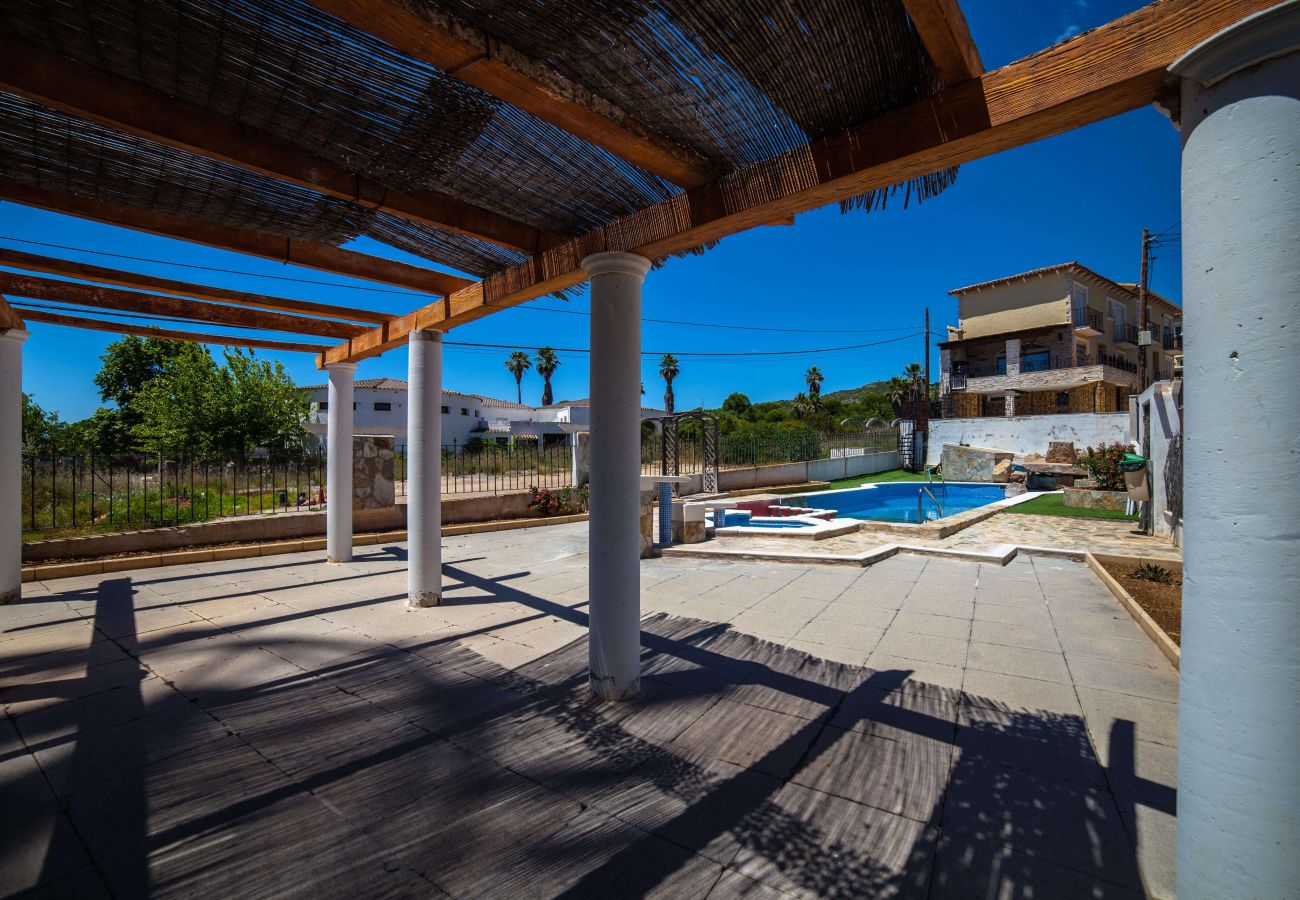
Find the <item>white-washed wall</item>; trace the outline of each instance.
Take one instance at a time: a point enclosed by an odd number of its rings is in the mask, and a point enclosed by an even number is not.
[[[1045,454],[1051,441],[1070,441],[1079,449],[1104,443],[1132,442],[1129,413],[1054,414],[1050,415],[943,419],[931,421],[926,463],[932,465],[939,463],[944,443],[968,445],[1008,451],[1020,456],[1036,453]]]

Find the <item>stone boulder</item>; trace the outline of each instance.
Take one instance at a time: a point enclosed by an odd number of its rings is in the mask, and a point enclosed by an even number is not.
[[[1026,463],[1039,462],[1044,462],[1045,458],[1042,454],[1032,453],[1025,456],[1022,460]]]
[[[1021,495],[1027,492],[1027,488],[1023,481],[1019,482],[1013,481],[1008,484],[1006,489],[1005,496],[1009,498]],[[1017,473],[1022,475],[1025,473]]]
[[[947,481],[958,482],[995,482],[994,470],[999,462],[1006,462],[1005,472],[1000,480],[1006,482],[1013,456],[1012,452],[964,445],[944,444],[941,461],[944,477]]]
[[[1008,483],[1011,475],[1011,463],[1010,459],[1002,459],[995,462],[992,471],[992,481],[996,483]]]
[[[1054,441],[1049,443],[1049,448],[1046,457],[1046,462],[1055,463],[1074,464],[1077,458],[1077,454],[1073,442],[1060,442]]]

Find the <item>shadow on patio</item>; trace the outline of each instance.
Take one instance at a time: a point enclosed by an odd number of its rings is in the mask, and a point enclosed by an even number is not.
[[[460,643],[472,631],[387,644],[345,629],[282,643],[271,631],[282,615],[222,626],[209,621],[137,635],[132,583],[109,578],[96,591],[91,628],[74,615],[43,627],[70,633],[49,652],[0,662],[8,717],[0,752],[0,785],[8,806],[0,832],[5,894],[40,885],[37,895],[212,895],[519,896],[778,896],[1126,896],[1142,892],[1134,841],[1114,797],[1134,797],[1172,814],[1172,790],[1141,781],[1131,770],[1132,724],[1112,729],[1109,769],[1101,767],[1079,717],[1022,709],[912,680],[909,672],[842,665],[703,621],[659,615],[643,622],[643,697],[632,705],[598,705],[587,699],[585,639],[510,670]],[[449,564],[446,574],[490,600],[508,600],[583,625],[586,614]],[[384,596],[343,605],[363,610],[397,602]]]

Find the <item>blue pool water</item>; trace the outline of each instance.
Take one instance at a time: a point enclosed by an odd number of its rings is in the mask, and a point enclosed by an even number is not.
[[[836,510],[837,516],[868,520],[914,524],[918,521],[917,498],[921,488],[928,487],[942,507],[942,518],[1005,499],[1005,485],[996,484],[893,482],[852,489],[814,493],[789,501],[796,505]],[[921,501],[924,517],[927,521],[939,517],[939,512],[928,495]]]
[[[773,517],[766,517],[752,518],[750,511],[738,510],[721,510],[724,515],[721,527],[748,527],[774,529],[796,529],[809,527],[806,523],[799,521],[791,521],[786,519]]]

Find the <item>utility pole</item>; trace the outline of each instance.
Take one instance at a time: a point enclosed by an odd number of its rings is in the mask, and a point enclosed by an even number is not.
[[[1148,229],[1144,228],[1142,234],[1142,249],[1139,286],[1138,290],[1139,316],[1139,333],[1149,331],[1148,305],[1147,296],[1151,237]],[[1145,390],[1148,385],[1147,375],[1149,346],[1142,344],[1139,348],[1139,362],[1138,366],[1139,382],[1139,393]]]
[[[925,343],[924,366],[924,384],[923,399],[925,412],[923,420],[927,428],[930,415],[930,386],[931,382],[930,359],[931,338],[930,325],[930,315],[928,305],[925,309]]]

